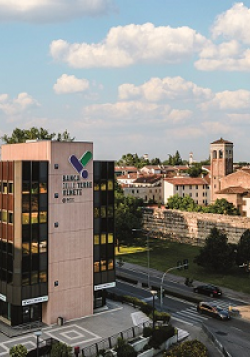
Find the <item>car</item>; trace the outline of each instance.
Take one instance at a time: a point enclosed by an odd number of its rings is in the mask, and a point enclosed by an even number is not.
[[[199,313],[203,313],[215,318],[222,320],[228,320],[231,318],[228,310],[225,310],[213,303],[207,302],[199,302],[197,305],[197,310]]]
[[[203,294],[212,297],[221,297],[222,295],[222,291],[218,287],[211,285],[201,285],[196,287],[192,290],[196,293]]]

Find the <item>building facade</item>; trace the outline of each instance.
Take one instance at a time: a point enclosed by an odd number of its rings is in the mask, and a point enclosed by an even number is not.
[[[20,144],[2,145],[2,161],[0,165],[0,180],[1,184],[0,203],[1,214],[0,247],[0,319],[13,326],[40,320],[49,325],[55,323],[60,316],[67,320],[93,314],[94,308],[105,304],[105,288],[115,286],[114,247],[114,162],[93,162],[93,142],[72,142],[39,141]],[[99,216],[93,213],[99,210]]]

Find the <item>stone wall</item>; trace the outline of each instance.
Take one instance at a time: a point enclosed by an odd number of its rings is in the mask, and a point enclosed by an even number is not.
[[[250,229],[250,219],[245,217],[221,215],[178,211],[178,210],[153,209],[143,213],[143,224],[145,229],[152,231],[152,235],[156,235],[159,237],[167,237],[179,241],[186,242],[197,245],[203,245],[206,237],[210,234],[211,229],[215,227],[227,234],[228,242],[237,244],[240,238],[246,229]]]

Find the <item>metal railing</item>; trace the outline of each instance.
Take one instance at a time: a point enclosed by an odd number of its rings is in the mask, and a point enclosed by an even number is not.
[[[117,340],[119,337],[125,340],[127,340],[131,339],[140,335],[142,335],[143,331],[143,328],[150,325],[150,321],[149,323],[148,321],[143,323],[136,326],[134,326],[126,330],[117,333],[94,344],[83,348],[82,351],[82,356],[87,357],[96,357],[101,350],[106,350],[111,349],[117,345]]]

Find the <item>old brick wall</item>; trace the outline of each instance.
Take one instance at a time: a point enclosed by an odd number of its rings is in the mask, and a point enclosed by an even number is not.
[[[175,240],[189,243],[197,245],[203,245],[205,239],[210,233],[211,229],[215,227],[223,231],[227,235],[229,243],[238,243],[239,239],[246,229],[250,229],[250,219],[248,218],[236,216],[230,216],[214,214],[208,214],[189,212],[184,212],[176,210],[171,210],[155,209],[151,211],[145,212],[143,216],[143,224],[145,229],[152,231],[152,235],[169,238]]]

